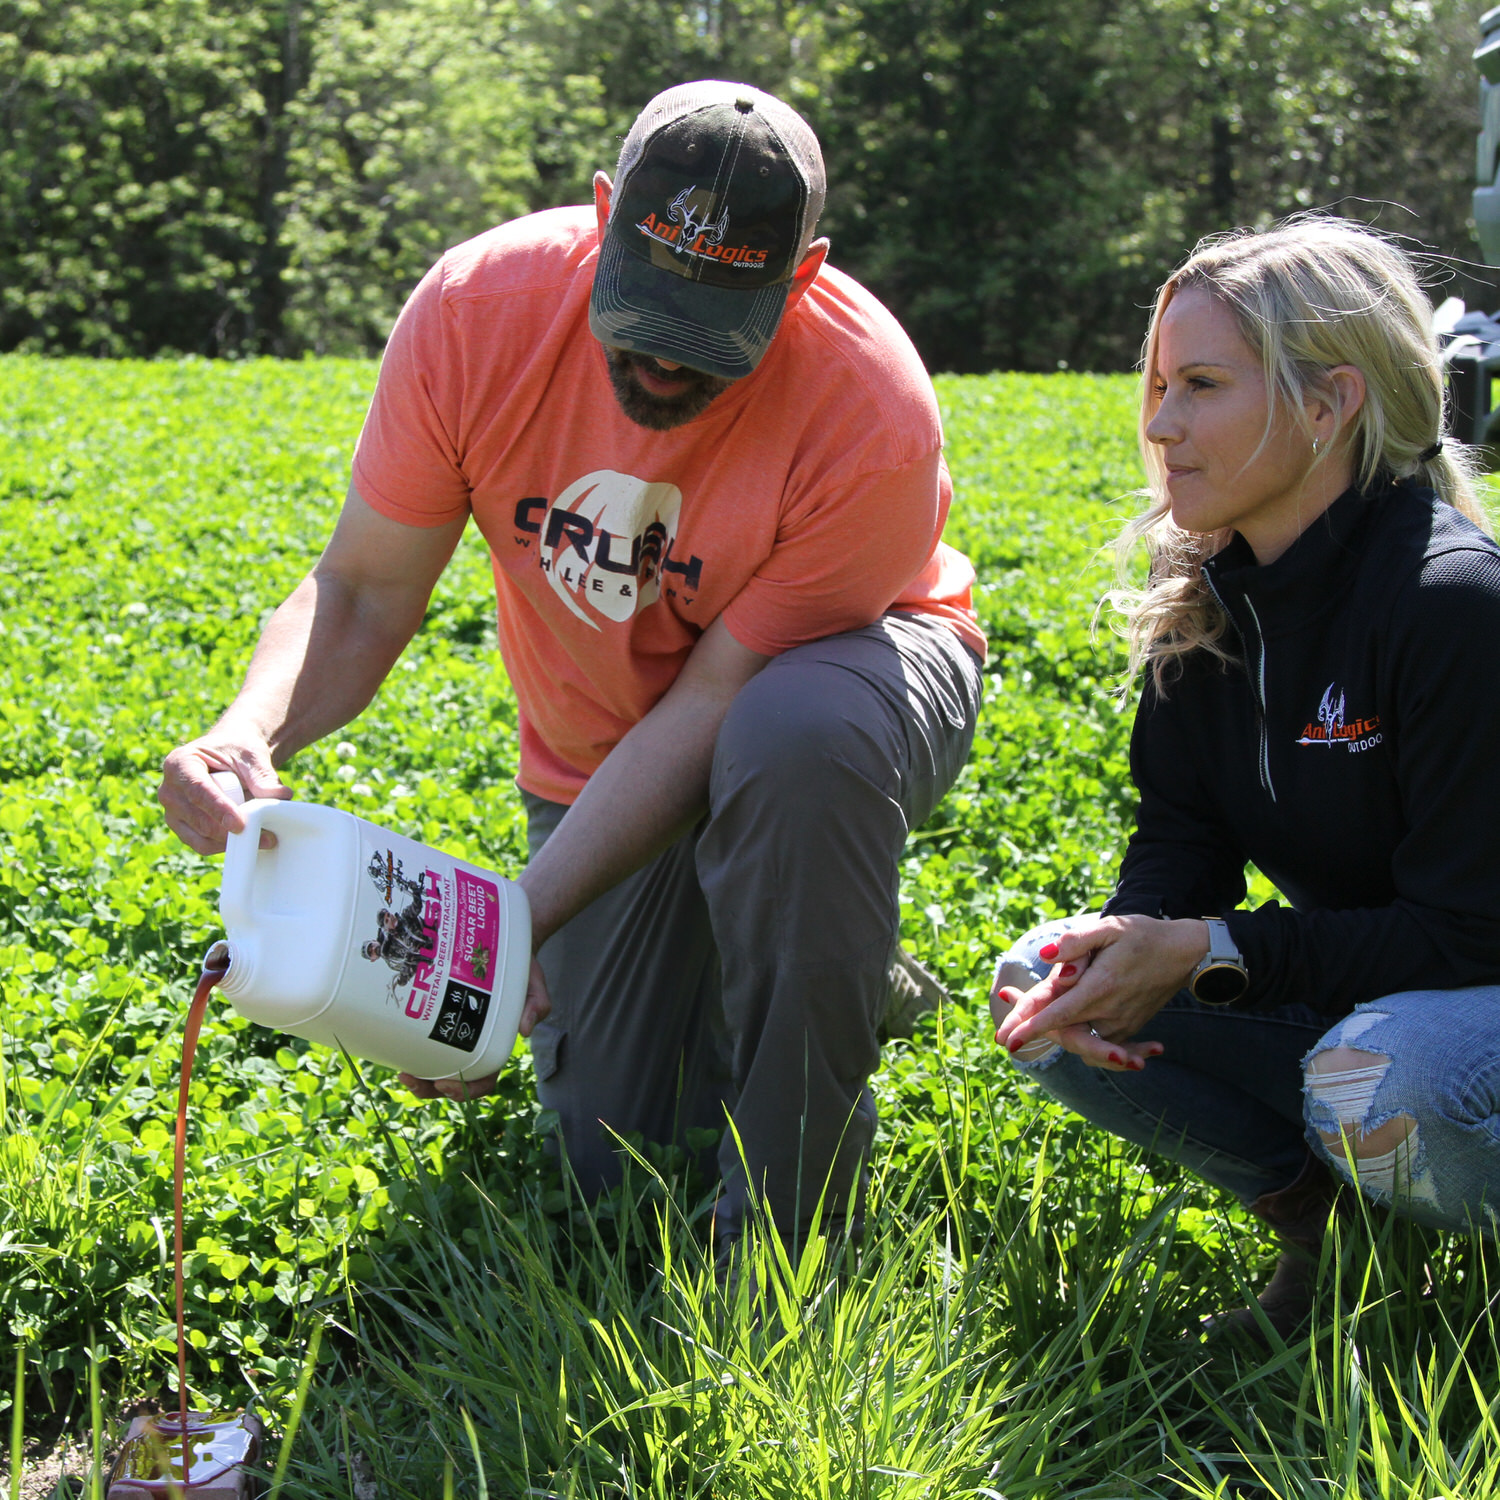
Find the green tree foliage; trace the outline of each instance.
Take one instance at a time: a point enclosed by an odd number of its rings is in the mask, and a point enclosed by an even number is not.
[[[1103,157],[1127,188],[1111,249],[1122,265],[1141,263],[1150,283],[1201,236],[1310,209],[1330,209],[1369,221],[1455,259],[1448,272],[1463,276],[1459,262],[1478,258],[1468,222],[1478,79],[1470,56],[1477,37],[1476,11],[1459,0],[1390,0],[1357,8],[1339,0],[1134,0],[1118,7],[1104,31],[1103,109],[1097,131]],[[1471,287],[1481,301],[1495,296],[1493,281],[1487,278]]]
[[[84,3],[0,2],[0,142],[0,347],[103,354],[176,350],[214,354],[362,351],[379,345],[405,292],[443,247],[535,205],[576,196],[604,125],[593,80],[563,74],[518,32],[515,7],[485,0],[88,0]]]
[[[278,287],[280,250],[274,225],[258,212],[276,196],[267,150],[254,125],[268,115],[283,44],[272,17],[252,4],[167,0],[143,10],[121,0],[50,3],[45,0],[7,0],[0,8],[0,235],[0,339],[4,345],[116,354],[135,349],[194,347],[213,352],[257,339],[266,311],[260,298]]]
[[[708,0],[686,7],[677,0],[534,0],[528,12],[532,36],[564,71],[598,79],[611,129],[622,137],[643,103],[658,91],[692,78],[722,78],[742,81],[783,96],[796,91],[816,53],[822,21],[818,7],[792,7],[779,0]]]
[[[831,188],[828,223],[836,261],[881,290],[935,369],[965,370],[1055,362],[1073,348],[1058,319],[1073,319],[1101,270],[1100,218],[1113,208],[1088,138],[1099,90],[1097,18],[1089,5],[1056,6],[1051,0],[870,0],[840,13],[831,32],[826,67],[830,88],[815,118],[828,152]]]
[[[1474,121],[1473,10],[1450,0],[1086,0],[707,0],[695,6],[651,0],[0,0],[0,348],[104,354],[362,352],[378,349],[407,291],[442,248],[521,212],[586,198],[591,171],[610,166],[635,110],[657,89],[695,75],[740,78],[789,97],[813,120],[826,145],[834,260],[872,286],[898,312],[935,370],[1128,366],[1153,288],[1199,235],[1312,207],[1341,207],[1465,258]],[[1495,294],[1473,282],[1457,289],[1483,303]]]
[[[282,194],[288,302],[282,342],[289,348],[351,353],[380,347],[403,297],[441,251],[496,223],[534,209],[581,199],[593,169],[606,122],[595,80],[554,67],[554,59],[524,34],[515,7],[481,0],[427,0],[423,3],[373,5],[336,0],[323,5],[310,65],[288,110],[287,184]]]
[[[1119,368],[1134,361],[1153,288],[1201,235],[1314,207],[1335,208],[1470,257],[1467,216],[1474,130],[1473,13],[1457,0],[1389,0],[1357,8],[1339,0],[1099,0],[1058,5],[1041,0],[867,0],[842,7],[829,27],[829,93],[816,119],[829,150],[835,259],[881,291],[936,369],[1052,368],[1061,363]]]

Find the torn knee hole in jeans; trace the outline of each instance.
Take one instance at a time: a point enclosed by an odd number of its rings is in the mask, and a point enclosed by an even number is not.
[[[1348,1178],[1357,1172],[1360,1188],[1383,1195],[1409,1195],[1412,1184],[1412,1164],[1418,1148],[1417,1122],[1403,1111],[1371,1124],[1370,1118],[1375,1095],[1390,1066],[1390,1057],[1348,1046],[1336,1046],[1316,1054],[1306,1066],[1306,1082],[1314,1123],[1336,1166]],[[1353,1170],[1348,1164],[1352,1153]]]

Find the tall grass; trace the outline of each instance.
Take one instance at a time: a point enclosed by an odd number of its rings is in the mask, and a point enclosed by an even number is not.
[[[877,1165],[863,1244],[812,1234],[796,1260],[770,1224],[755,1224],[738,1277],[722,1285],[704,1207],[690,1185],[634,1159],[624,1189],[596,1205],[544,1210],[539,1192],[505,1202],[479,1189],[460,1212],[417,1170],[418,1229],[360,1288],[312,1397],[286,1495],[345,1495],[356,1453],[383,1498],[415,1500],[451,1492],[575,1500],[776,1500],[1119,1497],[1463,1497],[1500,1493],[1499,1361],[1491,1254],[1476,1242],[1432,1236],[1391,1221],[1335,1226],[1311,1337],[1273,1347],[1197,1337],[1201,1314],[1245,1297],[1265,1255],[1236,1218],[1218,1224],[1229,1249],[1211,1261],[1183,1225],[1184,1187],[1150,1182],[1131,1151],[1109,1149],[1036,1109],[977,1202],[945,1147]]]

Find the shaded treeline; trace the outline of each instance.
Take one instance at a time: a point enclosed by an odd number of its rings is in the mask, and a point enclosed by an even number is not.
[[[220,355],[378,350],[404,295],[440,249],[516,213],[586,198],[591,171],[612,162],[635,110],[658,88],[696,75],[741,78],[793,99],[822,135],[832,183],[825,222],[837,263],[876,289],[903,319],[933,370],[1125,368],[1136,355],[1145,304],[1167,268],[1202,234],[1321,205],[1359,214],[1456,258],[1478,259],[1467,225],[1476,124],[1475,7],[1446,0],[1072,0],[876,0],[796,6],[781,0],[595,0],[0,0],[0,348],[115,355],[181,351]],[[1451,288],[1489,305],[1500,293],[1461,277]]]

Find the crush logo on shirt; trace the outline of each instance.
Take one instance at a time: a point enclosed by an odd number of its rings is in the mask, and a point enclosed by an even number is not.
[[[1342,747],[1351,753],[1359,753],[1373,748],[1383,742],[1379,715],[1350,719],[1346,717],[1346,694],[1334,683],[1329,683],[1318,706],[1315,720],[1307,722],[1296,744],[1301,745],[1316,745],[1333,748]]]
[[[673,555],[683,495],[674,484],[644,480],[619,472],[601,469],[572,482],[553,502],[543,497],[526,497],[517,502],[514,517],[517,543],[523,547],[537,546],[537,561],[554,592],[576,617],[598,630],[602,618],[619,624],[665,595],[691,606],[700,586],[703,563],[696,555],[683,560]]]

